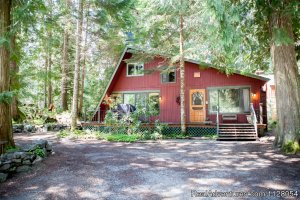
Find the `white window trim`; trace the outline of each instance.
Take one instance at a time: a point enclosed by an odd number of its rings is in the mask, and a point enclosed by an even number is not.
[[[127,77],[131,77],[144,76],[144,63],[127,63],[126,68],[126,75]],[[142,65],[143,67],[143,74],[131,75],[128,74],[128,65],[134,65],[136,67],[138,65]]]

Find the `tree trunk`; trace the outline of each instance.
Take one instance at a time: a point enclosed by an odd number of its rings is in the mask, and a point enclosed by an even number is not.
[[[62,72],[61,89],[61,107],[63,111],[69,110],[68,109],[68,63],[68,50],[69,36],[68,27],[65,27],[64,33],[64,37],[63,54]]]
[[[77,127],[77,122],[78,106],[78,102],[79,82],[80,68],[80,64],[81,44],[81,37],[82,31],[83,11],[83,0],[79,0],[79,4],[78,13],[79,15],[77,21],[76,40],[76,48],[75,63],[74,82],[73,92],[72,107],[72,113],[71,130],[75,130]]]
[[[47,109],[48,107],[48,103],[47,98],[48,94],[47,90],[48,82],[48,59],[46,54],[44,68],[45,73],[44,82],[44,108]]]
[[[181,123],[181,131],[182,133],[186,133],[186,123],[185,106],[185,71],[184,52],[183,43],[184,45],[183,28],[183,17],[181,14],[180,19],[180,105]]]
[[[52,92],[52,82],[51,73],[52,63],[51,52],[48,52],[48,59],[47,57],[48,61],[48,82],[47,80],[48,88],[48,108],[50,108],[53,103]]]
[[[79,116],[82,116],[83,104],[84,89],[84,85],[86,69],[86,59],[87,43],[86,45],[87,41],[87,37],[88,31],[87,32],[88,26],[88,16],[87,16],[85,32],[85,38],[83,48],[83,54],[82,71],[81,78],[80,91],[79,104],[79,108],[78,110]]]
[[[300,81],[296,58],[295,47],[294,43],[288,44],[277,44],[276,45],[274,41],[271,45],[271,52],[272,62],[274,69],[275,82],[276,92],[276,104],[277,110],[278,124],[275,142],[275,145],[283,147],[290,142],[295,143],[299,143],[300,133]],[[294,42],[292,23],[291,17],[286,13],[273,13],[271,21],[271,27],[274,32],[274,28],[280,28],[283,30],[285,30],[289,37]],[[275,37],[273,34],[273,39]]]
[[[19,88],[19,80],[18,75],[19,71],[19,67],[16,60],[17,52],[16,46],[15,44],[16,40],[16,36],[14,34],[11,38],[11,51],[12,49],[11,56],[12,54],[10,63],[11,73],[13,77],[11,80],[11,89],[17,89],[18,86]],[[11,112],[13,120],[19,122],[21,119],[22,121],[20,113],[22,113],[21,112],[18,107],[18,98],[16,94],[13,98],[11,106]]]
[[[86,61],[86,56],[84,53],[84,56],[82,64],[82,70],[81,79],[80,90],[79,105],[78,112],[79,116],[82,116],[83,104],[84,88],[85,75]]]
[[[11,105],[6,102],[0,102],[0,141],[8,142],[4,146],[16,146],[13,139],[12,128]],[[10,80],[9,69],[10,71],[9,61],[10,55],[9,50],[5,43],[1,43],[0,46],[0,95],[6,92],[10,92]],[[9,33],[10,20],[11,2],[10,0],[0,0],[0,38],[4,38],[8,39]]]

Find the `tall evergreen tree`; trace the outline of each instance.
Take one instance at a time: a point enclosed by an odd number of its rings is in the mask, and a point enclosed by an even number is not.
[[[0,141],[8,142],[4,145],[13,146],[15,145],[13,138],[12,131],[12,126],[11,107],[10,102],[11,104],[10,83],[10,77],[9,73],[10,69],[9,63],[10,63],[9,57],[10,58],[9,44],[10,38],[10,29],[11,21],[10,17],[11,13],[11,0],[0,0]]]
[[[76,40],[76,48],[75,63],[74,80],[72,104],[72,116],[71,129],[74,130],[77,128],[78,107],[78,100],[79,94],[78,96],[79,90],[79,84],[80,68],[81,48],[82,33],[83,13],[83,0],[79,0],[78,5],[78,17],[77,21]]]

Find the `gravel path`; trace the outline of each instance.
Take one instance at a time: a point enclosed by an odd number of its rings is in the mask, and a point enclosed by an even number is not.
[[[55,154],[51,156],[33,169],[28,173],[16,175],[0,185],[0,199],[36,199],[40,200],[59,199],[143,199],[216,199],[212,197],[201,198],[192,196],[202,196],[204,191],[233,192],[245,192],[243,197],[235,199],[258,199],[252,195],[267,195],[262,199],[286,199],[279,197],[288,193],[277,193],[278,190],[288,190],[297,191],[300,199],[300,156],[285,156],[274,150],[270,143],[256,142],[229,142],[186,140],[170,140],[153,143],[111,143],[102,141],[90,140],[81,141],[57,140],[53,133],[41,135],[16,135],[16,140],[19,144],[39,138],[44,138],[53,142]],[[224,197],[218,199],[233,199],[232,197]],[[288,199],[297,199],[293,197]]]

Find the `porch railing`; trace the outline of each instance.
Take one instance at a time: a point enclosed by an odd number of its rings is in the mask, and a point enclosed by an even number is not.
[[[217,131],[217,135],[219,135],[219,106],[217,106],[216,119]]]
[[[253,105],[253,104],[252,102],[250,106],[251,116],[251,120],[253,125],[254,125],[256,137],[258,137],[257,124],[257,118]]]

